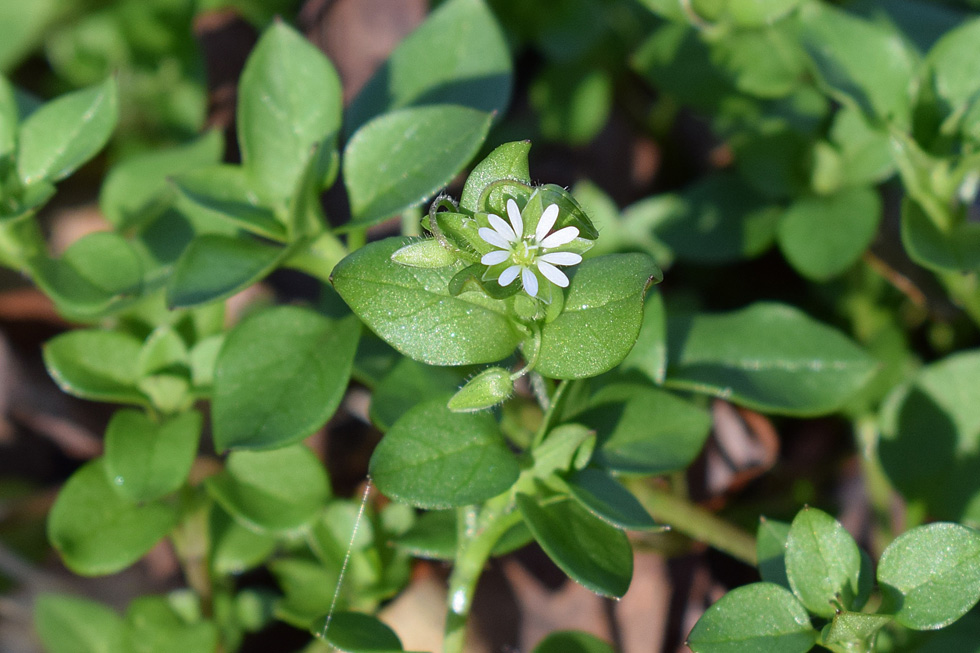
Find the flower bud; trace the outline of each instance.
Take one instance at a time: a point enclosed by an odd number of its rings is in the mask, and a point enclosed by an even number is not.
[[[467,382],[448,402],[448,408],[454,412],[473,412],[489,408],[500,403],[509,397],[513,390],[513,383],[510,373],[506,369],[498,367],[491,367],[478,374]]]
[[[439,268],[449,266],[457,260],[454,254],[441,245],[437,240],[430,238],[415,241],[397,250],[391,255],[391,259],[395,262],[402,265],[419,268]]]

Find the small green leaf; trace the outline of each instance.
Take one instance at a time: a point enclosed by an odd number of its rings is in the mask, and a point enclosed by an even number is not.
[[[812,627],[806,610],[789,590],[771,583],[755,583],[731,590],[704,613],[688,636],[687,645],[696,653],[744,653],[748,651],[765,651],[771,653],[806,653],[814,644],[818,634]]]
[[[457,257],[437,240],[432,237],[411,242],[393,253],[392,260],[398,264],[410,267],[427,268],[439,268],[451,265],[457,261]]]
[[[122,617],[106,605],[83,598],[64,595],[42,594],[37,600],[34,610],[35,626],[47,653],[116,653],[123,650],[125,627]]]
[[[589,467],[576,473],[566,480],[571,495],[593,514],[603,520],[617,527],[628,530],[648,530],[657,528],[657,524],[634,496],[606,471],[593,467]]]
[[[861,568],[861,555],[855,541],[839,523],[826,513],[812,508],[805,508],[795,516],[787,537],[785,561],[788,580],[793,591],[811,613],[827,618],[832,618],[840,605],[847,609],[852,609],[855,597],[859,594],[859,576]]]
[[[613,647],[606,642],[588,633],[577,631],[562,631],[551,633],[535,647],[532,653],[615,653]]]
[[[436,367],[419,363],[411,359],[399,357],[398,362],[380,381],[374,388],[369,412],[372,422],[382,430],[387,430],[403,415],[414,406],[426,399],[428,395],[449,393],[457,390],[464,381],[463,373],[457,368]]]
[[[240,523],[259,532],[294,531],[309,523],[323,507],[330,495],[329,481],[324,467],[312,452],[301,444],[264,452],[236,451],[229,455],[223,472],[206,480],[205,485],[209,494]]]
[[[729,2],[718,5],[722,10],[719,15],[712,20],[730,20],[739,27],[763,27],[770,26],[784,18],[800,5],[803,0],[733,0]]]
[[[160,215],[175,199],[174,187],[168,182],[169,177],[200,167],[216,164],[220,161],[224,145],[221,132],[214,130],[187,144],[163,150],[157,150],[129,157],[111,169],[102,186],[99,197],[99,205],[106,218],[118,228],[123,229],[139,224],[147,224]]]
[[[796,25],[789,21],[780,25],[775,25],[759,30],[738,30],[712,44],[712,57],[719,69],[728,75],[737,89],[749,95],[764,98],[780,98],[788,95],[801,84],[806,74],[807,56],[796,34]]]
[[[316,637],[325,641],[332,647],[345,653],[359,653],[399,651],[403,650],[401,642],[395,633],[387,626],[376,618],[366,614],[351,612],[338,612],[330,616],[325,616],[310,626],[310,632]]]
[[[633,554],[628,538],[623,531],[593,516],[576,501],[567,496],[553,495],[538,484],[538,497],[518,492],[516,499],[521,512],[534,537],[551,559],[571,578],[597,594],[618,598],[623,596],[629,587],[633,571]]]
[[[820,640],[822,644],[841,646],[844,651],[855,650],[873,650],[873,645],[878,631],[894,619],[889,615],[869,614],[856,612],[840,611],[835,614],[831,623],[824,628]]]
[[[619,473],[649,475],[681,470],[688,466],[699,453],[711,428],[711,417],[706,411],[665,391],[637,384],[613,384],[602,389],[590,401],[587,410],[575,415],[574,419],[595,431],[598,437],[594,463]]]
[[[595,432],[586,426],[579,424],[563,424],[549,431],[547,437],[537,447],[533,449],[534,475],[541,479],[546,479],[556,473],[565,473],[571,471],[581,451],[586,448],[589,452],[594,451],[595,437]]]
[[[925,61],[931,70],[935,92],[945,104],[945,113],[952,114],[964,111],[968,105],[976,103],[980,94],[980,66],[974,49],[980,36],[980,19],[974,18],[963,23],[948,32],[931,48]]]
[[[347,112],[345,124],[349,133],[359,128],[371,118],[404,107],[439,103],[459,105],[490,113],[502,114],[508,105],[513,75],[510,54],[506,38],[492,12],[483,0],[451,0],[440,5],[419,28],[403,40],[357,96]]]
[[[863,254],[875,236],[881,218],[882,206],[877,192],[873,188],[857,187],[843,190],[830,196],[804,198],[797,200],[787,209],[779,228],[779,244],[785,256],[797,271],[811,280],[825,281],[844,272]]]
[[[481,502],[499,494],[513,485],[520,473],[516,457],[509,451],[494,419],[487,413],[453,413],[447,408],[445,397],[439,397],[415,406],[393,425],[376,448],[371,458],[370,473],[380,491],[387,496],[423,508],[438,509]]]
[[[254,189],[252,180],[248,177],[244,168],[230,165],[215,165],[191,170],[172,178],[172,182],[180,194],[178,205],[181,211],[207,225],[211,223],[215,225],[209,231],[231,227],[244,230],[259,236],[283,243],[287,238],[286,227],[277,218],[273,210],[264,205]]]
[[[142,265],[133,247],[122,237],[113,232],[95,232],[81,238],[68,247],[60,259],[52,259],[42,255],[31,260],[29,264],[36,283],[56,304],[62,312],[77,319],[92,319],[125,305],[128,301],[136,298],[142,289],[143,277]]]
[[[209,522],[210,550],[210,563],[215,573],[223,575],[240,574],[264,562],[275,550],[277,540],[275,536],[265,533],[258,533],[241,525],[226,512],[217,506],[212,506]]]
[[[906,196],[902,201],[901,224],[901,235],[902,243],[910,258],[917,263],[931,270],[967,272],[980,268],[980,225],[969,221],[956,222],[947,230],[940,229],[926,213],[920,204]]]
[[[353,253],[338,264],[332,275],[332,281],[337,291],[369,328],[407,357],[433,365],[455,365],[492,363],[509,356],[522,340],[513,322],[509,319],[506,304],[476,292],[465,292],[457,297],[449,295],[449,282],[462,264],[437,269],[410,268],[393,263],[390,256],[405,244],[408,240],[392,238],[369,244]]]
[[[298,628],[308,627],[312,622],[329,609],[338,582],[339,567],[331,568],[318,561],[302,558],[276,558],[269,563],[269,567],[284,595],[274,608],[276,617]]]
[[[980,599],[980,535],[975,530],[951,523],[935,523],[912,529],[895,539],[884,551],[879,562],[877,577],[887,601],[895,611],[894,619],[905,626],[917,630],[932,630],[942,628],[954,622],[970,610]]]
[[[802,41],[811,57],[815,71],[824,84],[842,100],[855,103],[866,113],[882,121],[889,121],[900,126],[908,125],[911,114],[911,92],[916,76],[914,72],[915,62],[901,35],[880,23],[865,20],[836,7],[821,3],[808,3],[800,9]]]
[[[492,120],[491,114],[460,106],[436,105],[393,111],[374,119],[356,132],[346,146],[343,159],[344,180],[348,191],[353,217],[352,225],[366,226],[379,222],[404,210],[418,205],[448,183],[474,156],[485,139]]]
[[[267,198],[284,199],[292,194],[315,145],[326,142],[332,144],[340,127],[342,94],[339,77],[326,57],[291,27],[278,20],[265,31],[249,57],[241,76],[237,108],[237,126],[243,163],[253,182]]]
[[[43,180],[54,182],[62,179],[92,157],[106,144],[118,120],[117,86],[114,78],[109,78],[102,84],[70,93],[45,104],[26,119],[21,126],[19,135],[18,171],[23,184],[30,185]]]
[[[184,653],[212,653],[217,649],[219,635],[217,627],[213,623],[206,621],[187,622],[178,612],[167,598],[158,596],[145,596],[137,598],[130,603],[126,613],[128,650],[134,653],[166,653],[177,651]]]
[[[959,352],[922,369],[908,386],[899,386],[885,402],[881,422],[881,437],[878,442],[878,452],[883,468],[889,479],[907,500],[923,503],[929,513],[938,519],[980,521],[980,493],[976,481],[980,473],[980,405],[974,400],[980,379],[980,350]]]
[[[513,393],[513,381],[508,370],[498,367],[491,367],[481,372],[467,382],[449,401],[447,405],[452,412],[472,412],[484,410],[503,402]]]
[[[202,426],[202,418],[199,412],[189,411],[163,421],[152,420],[143,412],[132,410],[120,410],[113,415],[105,434],[105,468],[108,480],[121,495],[133,501],[151,501],[177,490],[186,480],[196,454]]]
[[[763,581],[780,585],[787,589],[791,589],[786,569],[786,542],[791,527],[789,523],[767,519],[761,516],[759,526],[757,530],[757,566]]]
[[[85,575],[102,575],[117,572],[136,562],[176,525],[178,518],[177,507],[159,502],[151,502],[140,505],[123,498],[109,482],[102,459],[96,459],[75,472],[61,490],[48,517],[48,538],[61,555],[67,566],[77,573]]]
[[[494,149],[489,155],[473,168],[465,183],[460,200],[460,207],[473,213],[484,210],[479,201],[487,187],[494,182],[501,180],[512,180],[531,186],[528,157],[531,145],[530,141],[517,141],[503,144]]]
[[[288,249],[247,238],[207,234],[194,239],[178,260],[167,288],[167,303],[172,308],[189,308],[226,298],[264,278],[288,255]]]
[[[619,369],[626,372],[633,370],[641,372],[654,383],[659,385],[663,384],[666,375],[667,361],[666,332],[666,314],[662,296],[658,291],[652,290],[645,299],[641,328],[634,347],[622,362]]]
[[[323,425],[335,411],[346,391],[361,326],[353,316],[332,320],[307,309],[296,307],[278,307],[257,314],[239,324],[227,336],[216,363],[214,381],[213,412],[215,446],[220,450],[235,448],[261,449],[284,446],[307,437]]]
[[[876,369],[875,361],[845,336],[790,306],[773,303],[759,302],[741,310],[725,314],[676,317],[668,321],[668,347],[669,361],[666,385],[718,396],[758,410],[791,415],[811,415],[833,412],[841,407],[872,378]]]
[[[140,341],[125,333],[93,329],[71,331],[56,337],[44,345],[43,351],[44,361],[49,373],[65,392],[85,399],[143,405],[148,399],[136,389],[139,374],[138,363],[141,347]]]
[[[633,347],[640,330],[643,297],[649,283],[662,280],[662,274],[651,258],[643,254],[615,254],[585,261],[574,273],[566,293],[564,309],[558,318],[543,327],[536,370],[546,377],[562,379],[582,378],[597,375],[612,368],[623,360]]]
[[[0,160],[12,154],[16,146],[17,135],[19,119],[18,110],[13,88],[8,80],[0,74]]]

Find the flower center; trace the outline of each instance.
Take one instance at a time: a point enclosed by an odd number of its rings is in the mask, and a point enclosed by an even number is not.
[[[538,245],[528,240],[521,240],[513,245],[511,251],[511,257],[513,262],[517,265],[524,267],[530,267],[534,262],[538,256]]]

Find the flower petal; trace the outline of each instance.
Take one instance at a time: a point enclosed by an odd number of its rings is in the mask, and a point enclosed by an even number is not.
[[[512,243],[508,241],[495,230],[484,227],[478,230],[479,236],[486,242],[494,246],[505,250],[509,250]]]
[[[536,276],[530,269],[525,267],[523,268],[521,273],[523,286],[526,292],[532,297],[536,297],[538,290],[538,282]]]
[[[563,288],[568,287],[569,283],[568,277],[560,270],[547,262],[539,259],[537,263],[538,270],[550,281],[556,285]]]
[[[544,240],[548,233],[554,226],[559,214],[559,208],[557,204],[550,204],[543,212],[536,228],[535,233],[536,241],[540,242]]]
[[[563,252],[559,251],[545,254],[541,256],[537,259],[554,265],[576,265],[583,260],[581,255],[570,252]]]
[[[508,223],[495,214],[489,214],[488,217],[489,222],[496,232],[506,240],[510,242],[515,242],[520,239]]]
[[[513,199],[508,199],[506,207],[509,219],[514,231],[516,234],[516,239],[521,239],[523,236],[524,227],[520,209]]]
[[[481,264],[490,266],[502,263],[510,258],[510,252],[502,250],[494,250],[484,255],[481,259]]]
[[[579,229],[573,226],[569,226],[561,229],[544,238],[540,243],[542,248],[552,248],[567,244],[574,240],[579,234]]]
[[[515,265],[504,270],[498,279],[499,286],[507,286],[515,280],[522,270],[521,266]]]

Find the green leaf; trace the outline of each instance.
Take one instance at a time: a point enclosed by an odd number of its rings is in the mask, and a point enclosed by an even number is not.
[[[189,411],[163,421],[150,419],[144,412],[132,410],[120,410],[113,415],[105,434],[105,468],[108,480],[121,495],[133,501],[152,501],[176,490],[186,481],[196,454],[202,426],[202,416],[197,411]]]
[[[240,574],[264,562],[274,552],[277,541],[275,537],[266,533],[258,533],[241,525],[226,512],[217,506],[212,506],[209,519],[210,564],[216,574],[227,575]]]
[[[795,33],[795,24],[787,27],[785,23],[760,30],[743,30],[735,31],[712,44],[712,57],[719,69],[730,76],[735,87],[748,95],[764,98],[776,98],[788,96],[801,84],[806,72],[807,57]]]
[[[907,197],[902,200],[901,227],[901,237],[903,246],[911,259],[917,263],[932,270],[966,272],[980,268],[980,226],[973,222],[961,221],[954,224],[947,230],[941,230],[926,213],[920,204]]]
[[[613,647],[605,641],[585,632],[577,631],[560,631],[551,633],[536,646],[532,653],[615,653]]]
[[[176,525],[178,518],[177,507],[159,502],[151,502],[140,505],[123,498],[108,481],[103,459],[97,459],[88,463],[73,474],[61,490],[48,516],[48,538],[69,568],[81,575],[101,575],[115,573],[136,562]]]
[[[264,452],[234,451],[227,457],[225,471],[207,479],[204,484],[209,494],[240,523],[259,532],[294,531],[309,523],[323,507],[331,494],[326,470],[313,453],[301,444]]]
[[[387,113],[371,121],[356,132],[346,146],[343,159],[343,171],[353,216],[352,226],[369,226],[420,204],[452,180],[472,158],[485,140],[492,118],[491,114],[460,106],[437,105],[405,109]]]
[[[814,70],[823,83],[841,100],[854,103],[870,116],[904,127],[910,123],[912,89],[915,78],[915,62],[910,51],[899,34],[880,24],[864,20],[835,7],[821,3],[808,3],[800,9],[802,42],[812,59]]]
[[[530,186],[531,182],[529,170],[528,155],[531,145],[529,140],[506,143],[495,148],[488,156],[475,166],[467,178],[460,199],[460,207],[473,213],[483,210],[479,201],[487,187],[491,184],[500,180],[511,180]]]
[[[516,458],[509,450],[493,417],[486,413],[453,413],[446,407],[446,397],[437,397],[415,406],[393,425],[376,448],[371,459],[370,474],[379,490],[387,496],[423,508],[438,509],[481,502],[509,489],[518,478],[519,468]]]
[[[519,492],[516,496],[518,507],[535,538],[548,555],[568,576],[588,589],[600,595],[618,598],[623,596],[629,587],[633,571],[633,554],[628,538],[623,531],[595,517],[567,495],[552,495],[539,484],[537,497]]]
[[[123,650],[125,627],[122,617],[106,605],[83,598],[64,595],[42,594],[37,600],[34,610],[35,626],[47,653],[117,653]]]
[[[741,310],[725,314],[685,316],[668,321],[668,369],[666,385],[719,396],[761,411],[792,415],[813,415],[832,412],[839,409],[872,378],[876,369],[875,361],[845,336],[792,307],[775,303],[759,302]]]
[[[99,205],[106,218],[121,230],[139,224],[147,224],[160,215],[172,204],[176,197],[173,186],[167,181],[171,176],[201,167],[217,164],[223,154],[224,140],[220,131],[214,130],[187,144],[163,150],[157,150],[129,157],[113,167],[107,176],[99,194]]]
[[[853,602],[859,591],[858,581],[861,567],[861,555],[856,543],[843,527],[829,515],[817,509],[805,508],[795,516],[787,537],[785,561],[788,580],[795,594],[811,613],[831,619],[837,611],[837,602],[847,610],[853,606]]]
[[[922,502],[930,514],[940,519],[980,521],[980,493],[976,481],[980,473],[980,407],[974,399],[976,389],[980,383],[980,351],[973,350],[955,354],[922,369],[909,385],[897,388],[887,400],[883,408],[878,451],[883,468],[889,479],[907,500]]]
[[[685,469],[700,452],[711,426],[711,417],[708,412],[665,391],[636,384],[614,384],[601,389],[590,401],[586,410],[573,416],[575,420],[594,430],[598,434],[597,446],[593,459],[596,464],[619,473],[650,475]]]
[[[399,536],[392,544],[399,549],[408,553],[415,557],[450,561],[454,560],[457,549],[457,511],[449,510],[427,511],[418,516],[410,529]],[[523,521],[518,521],[499,538],[490,555],[501,556],[521,548],[533,540],[532,535]]]
[[[128,649],[123,649],[137,653],[166,653],[176,651],[183,653],[214,653],[220,640],[218,630],[214,623],[206,621],[187,622],[178,612],[167,598],[156,596],[141,596],[130,602],[126,613]]]
[[[662,273],[650,258],[643,254],[615,254],[588,260],[582,263],[573,274],[566,294],[564,308],[560,315],[541,329],[541,341],[536,370],[547,378],[570,379],[594,376],[611,369],[623,360],[633,347],[640,330],[643,297],[649,284],[662,280]]]
[[[298,628],[306,628],[325,611],[329,609],[338,582],[339,568],[329,568],[318,561],[301,558],[280,558],[270,561],[269,567],[284,595],[275,608],[276,617]]]
[[[339,77],[331,64],[323,54],[286,23],[278,21],[267,29],[250,55],[241,76],[238,95],[237,124],[243,164],[256,187],[268,198],[284,199],[292,194],[315,145],[326,142],[332,146],[340,126],[342,106],[342,93]]]
[[[0,73],[0,160],[12,154],[16,146],[19,119],[18,110],[13,88],[9,81]]]
[[[138,363],[141,347],[141,342],[125,333],[93,329],[71,331],[56,337],[45,344],[43,350],[44,361],[49,373],[63,391],[82,398],[91,400],[144,405],[148,400],[136,387],[139,374]]]
[[[625,372],[635,370],[642,373],[654,383],[659,385],[664,382],[667,364],[666,329],[666,314],[662,296],[657,290],[653,290],[647,296],[644,304],[642,325],[634,347],[622,362],[619,369]]]
[[[712,16],[712,20],[729,20],[739,27],[763,27],[770,26],[788,15],[801,4],[803,0],[731,0],[718,6],[723,9],[718,16]],[[694,6],[699,6],[696,0]]]
[[[361,327],[354,316],[333,320],[307,309],[296,307],[278,307],[257,314],[242,322],[228,334],[216,363],[214,380],[213,413],[215,446],[220,450],[235,448],[261,449],[284,446],[309,436],[326,422],[337,408],[347,387]]]
[[[936,94],[945,104],[945,114],[963,113],[970,104],[976,104],[980,97],[980,65],[976,56],[975,47],[980,35],[980,19],[973,18],[946,33],[931,49],[926,59],[926,65],[931,69],[933,85]]]
[[[868,645],[873,645],[878,631],[893,620],[891,615],[868,614],[856,612],[840,611],[835,614],[831,623],[824,628],[821,638],[821,644],[834,644],[840,646],[844,651],[855,650],[875,650]]]
[[[390,255],[406,243],[406,239],[393,238],[370,244],[351,254],[338,264],[331,277],[335,289],[364,323],[388,343],[410,358],[433,365],[458,365],[496,362],[510,355],[522,338],[508,315],[506,303],[491,299],[479,292],[465,292],[457,297],[449,294],[449,282],[463,264],[437,269],[408,268],[393,262]]]
[[[882,212],[881,200],[874,188],[858,187],[843,190],[830,196],[801,198],[790,205],[780,223],[778,235],[781,249],[792,266],[804,276],[814,281],[825,281],[846,271],[866,250],[875,236]]]
[[[241,229],[276,242],[285,242],[287,238],[286,227],[277,218],[275,212],[263,204],[244,168],[230,165],[215,165],[191,170],[172,178],[172,182],[180,193],[178,206],[183,213],[208,227],[208,231],[218,231],[229,234],[229,228]]]
[[[359,653],[397,651],[403,650],[401,642],[395,633],[387,626],[376,618],[366,614],[351,612],[338,612],[330,616],[326,616],[310,626],[310,632],[316,637],[325,641],[332,647],[345,653]]]
[[[787,589],[791,589],[786,568],[786,542],[791,527],[789,523],[768,519],[760,516],[760,522],[757,532],[757,566],[763,581],[779,585]]]
[[[877,577],[887,602],[895,609],[895,619],[904,626],[918,630],[932,630],[942,628],[954,622],[971,609],[980,599],[980,535],[975,530],[951,523],[935,523],[913,529],[896,538],[884,551],[879,562]]]
[[[608,121],[613,101],[613,78],[608,72],[600,68],[583,65],[579,62],[551,63],[538,73],[529,90],[529,99],[538,116],[540,133],[544,139],[574,146],[586,145],[596,137]]]
[[[136,298],[142,289],[143,277],[142,265],[135,250],[123,237],[111,232],[97,232],[82,237],[69,246],[60,259],[51,259],[44,255],[32,259],[29,263],[35,282],[56,304],[62,312],[77,319],[92,319],[125,305],[128,301]]]
[[[804,653],[810,650],[817,638],[817,633],[812,627],[806,610],[789,590],[771,583],[755,583],[731,590],[704,613],[688,636],[687,645],[696,653],[744,653],[748,651],[765,651],[771,653]]]
[[[114,78],[110,78],[101,84],[67,94],[47,103],[27,118],[21,126],[19,134],[18,173],[23,183],[29,185],[45,180],[53,182],[62,179],[95,155],[106,144],[118,120],[117,86]]]
[[[777,207],[751,189],[735,173],[720,173],[706,177],[684,193],[684,207],[671,219],[665,220],[656,227],[656,236],[665,242],[678,258],[701,263],[719,264],[757,256],[769,248],[773,241],[781,212]]]
[[[589,467],[576,473],[566,480],[571,495],[594,515],[616,527],[628,530],[649,530],[659,527],[635,497],[612,476],[606,471],[593,467]]]
[[[428,104],[454,104],[472,108],[487,113],[503,114],[509,102],[513,72],[507,41],[494,16],[483,0],[451,0],[440,5],[418,29],[403,40],[357,96],[347,112],[345,124],[349,133],[357,129],[371,118],[404,107]]]
[[[226,298],[264,278],[288,255],[288,249],[278,245],[271,245],[254,239],[207,234],[194,239],[178,260],[167,287],[167,303],[172,308],[189,308]]]
[[[387,430],[412,407],[425,400],[428,395],[449,393],[457,390],[464,381],[462,373],[458,369],[437,367],[423,364],[410,359],[399,357],[398,362],[381,380],[374,389],[369,412],[372,422],[382,430]]]

